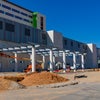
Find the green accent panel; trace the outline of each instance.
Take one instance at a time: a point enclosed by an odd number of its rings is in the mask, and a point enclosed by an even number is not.
[[[34,12],[32,16],[32,26],[35,28],[37,28],[37,17],[38,13],[36,12]]]

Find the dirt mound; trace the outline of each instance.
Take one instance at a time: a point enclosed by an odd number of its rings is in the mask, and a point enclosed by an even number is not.
[[[15,81],[18,82],[23,80],[25,78],[22,76],[5,76],[2,78],[9,80]]]
[[[0,78],[0,90],[4,90],[15,89],[21,89],[26,87],[14,81],[9,80],[2,78]]]
[[[43,72],[39,73],[33,73],[29,75],[26,76],[25,79],[23,79],[20,83],[26,86],[40,85],[47,84],[56,83],[68,81],[69,80],[64,78],[60,76],[59,76],[56,74],[48,72]]]

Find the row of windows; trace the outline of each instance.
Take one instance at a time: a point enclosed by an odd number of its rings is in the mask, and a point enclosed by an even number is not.
[[[6,9],[11,10],[14,12],[18,13],[27,17],[31,18],[33,17],[23,12],[21,12],[15,9],[8,6],[2,4],[2,7]],[[1,7],[1,3],[0,5]]]
[[[15,16],[15,18],[22,20],[22,18],[18,16]]]
[[[15,15],[15,17],[13,14],[6,12],[4,13],[4,11],[0,10],[0,13],[4,14],[8,15],[6,16],[14,17],[20,20],[22,20],[26,22],[30,23],[32,22],[26,19],[24,19],[20,17]]]
[[[18,10],[12,8],[12,10],[13,12],[20,13]]]
[[[14,32],[15,30],[15,25],[9,23],[5,23],[5,30],[10,32]],[[3,29],[3,23],[4,22],[0,21],[0,30]]]
[[[66,46],[68,42],[65,38],[64,43],[65,47]],[[73,41],[70,42],[71,46],[73,46]]]
[[[5,30],[11,32],[15,32],[15,25],[14,25],[10,23],[5,23]],[[25,36],[30,36],[30,29],[26,28],[25,29]],[[0,30],[4,29],[3,28],[3,23],[4,22],[0,21]]]
[[[7,12],[4,13],[9,16],[14,17],[14,15]]]
[[[10,10],[11,10],[11,8],[5,5],[2,5],[2,7],[7,9]]]
[[[8,34],[10,35],[9,36],[11,35],[9,33],[11,33],[11,32],[15,32],[16,26],[14,24],[6,22],[7,23],[3,23],[1,20],[0,23],[0,30],[5,30],[5,31],[9,32]],[[23,32],[25,37],[29,38],[31,35],[31,29],[27,28],[24,28],[24,32]],[[47,37],[45,33],[41,33],[42,35],[41,39],[42,37],[42,42],[41,40],[42,44],[46,45],[47,43]],[[36,36],[40,36],[38,35],[37,35],[39,32],[35,30],[36,34],[37,33]],[[38,41],[38,37],[34,39],[36,40],[34,41]],[[39,41],[40,41],[40,40],[39,39]]]
[[[64,43],[64,45],[67,46],[68,42],[65,38]],[[74,42],[72,41],[71,40],[70,44],[73,48],[74,45]],[[81,46],[81,44],[79,43],[77,45],[79,49]],[[88,48],[84,45],[83,44],[83,49],[87,49]]]

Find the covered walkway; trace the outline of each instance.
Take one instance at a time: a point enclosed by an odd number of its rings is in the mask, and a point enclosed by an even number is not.
[[[75,72],[76,70],[76,66],[77,62],[76,61],[76,57],[77,55],[81,55],[81,66],[84,71],[84,54],[80,54],[79,52],[71,52],[68,50],[62,50],[58,48],[54,47],[40,46],[42,45],[31,43],[26,44],[16,43],[10,42],[0,41],[0,55],[3,56],[7,57],[11,58],[10,57],[14,58],[15,62],[15,70],[17,73],[18,66],[18,62],[17,64],[18,59],[30,61],[32,65],[32,72],[35,72],[36,70],[35,65],[36,67],[36,55],[41,55],[43,58],[43,60],[42,60],[44,64],[45,67],[46,58],[47,56],[49,57],[50,67],[50,72],[52,72],[54,70],[56,57],[62,57],[62,59],[63,63],[62,61],[63,67],[62,65],[63,69],[63,72],[66,72],[66,65],[67,65],[66,61],[67,61],[66,57],[72,55],[73,57],[73,67]],[[22,54],[22,53],[30,55],[30,58],[21,57],[17,57],[18,54]],[[14,56],[10,56],[5,53],[10,52],[14,54]]]

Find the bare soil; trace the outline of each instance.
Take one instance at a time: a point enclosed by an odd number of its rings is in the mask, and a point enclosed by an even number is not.
[[[46,72],[43,72],[39,73],[33,73],[29,75],[28,75],[19,83],[25,85],[26,86],[30,86],[39,85],[50,84],[55,83],[64,82],[68,81],[68,79],[58,75],[54,73]]]
[[[71,81],[74,81],[75,80],[79,82],[80,83],[85,83],[96,82],[100,82],[100,71],[96,70],[95,71],[91,71],[79,72],[73,73],[59,74],[59,75],[63,77],[67,78]],[[80,76],[83,75],[87,77],[75,78],[75,76]]]
[[[56,74],[48,72],[43,72],[39,73],[35,72],[36,73],[32,73],[23,75],[11,76],[11,73],[9,77],[9,74],[5,76],[0,76],[0,91],[10,90],[8,89],[12,90],[11,89],[13,90],[14,89],[20,89],[24,88],[28,86],[33,86],[38,85],[49,84],[54,83],[65,82],[69,80],[65,78]]]
[[[11,89],[9,90],[19,89],[26,88],[24,87],[31,86],[40,85],[49,84],[56,83],[65,82],[69,81],[68,82],[76,81],[75,80],[79,82],[80,83],[87,83],[96,82],[100,82],[100,71],[98,70],[94,70],[96,71],[87,71],[83,72],[69,73],[71,72],[64,74],[58,74],[46,72],[36,73],[27,74],[11,75],[11,73],[8,73],[5,77],[3,73],[3,77],[1,72],[0,74],[0,92],[5,91]],[[86,77],[75,78],[75,76],[79,76],[82,75],[84,76],[85,74]]]

